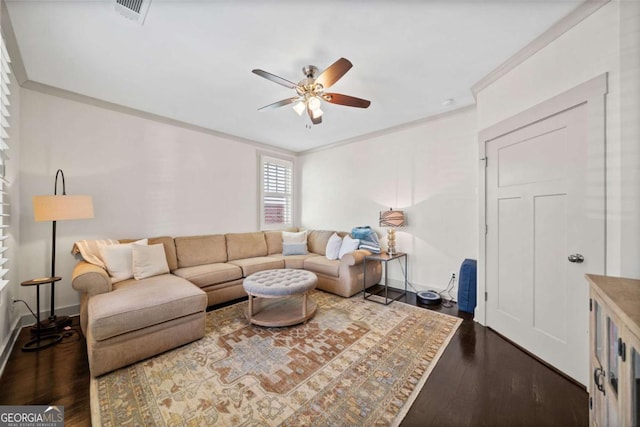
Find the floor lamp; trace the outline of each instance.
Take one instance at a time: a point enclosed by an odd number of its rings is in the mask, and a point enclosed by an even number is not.
[[[52,241],[51,278],[55,277],[56,245],[56,221],[65,220],[86,219],[93,218],[93,210],[92,197],[87,195],[67,195],[66,192],[64,174],[62,170],[58,168],[55,177],[54,195],[38,196],[33,196],[34,217],[36,222],[48,221],[52,221]],[[39,326],[40,332],[44,334],[60,330],[71,323],[71,319],[66,316],[57,317],[54,312],[55,304],[55,284],[51,283],[50,315],[48,319],[41,322]],[[57,195],[58,181],[58,177],[61,177],[62,183],[62,195]]]

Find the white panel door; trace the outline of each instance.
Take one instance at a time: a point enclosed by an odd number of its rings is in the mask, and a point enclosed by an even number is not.
[[[601,188],[600,173],[604,178],[604,158],[600,171],[588,167],[590,153],[587,141],[587,106],[583,104],[486,142],[486,217],[487,221],[486,256],[487,325],[545,361],[583,384],[588,383],[588,288],[583,275],[587,272],[602,271],[604,264],[604,200],[591,200],[591,193],[598,195],[599,191],[590,191],[590,186]],[[573,254],[575,262],[568,260]]]

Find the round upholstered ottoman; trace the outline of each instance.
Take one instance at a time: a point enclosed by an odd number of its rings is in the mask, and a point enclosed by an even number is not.
[[[280,269],[276,270],[268,270],[255,273],[247,277],[242,284],[249,297],[249,302],[246,314],[249,321],[253,324],[270,327],[283,327],[305,322],[314,315],[317,309],[316,303],[307,293],[316,287],[317,279],[316,274],[304,270],[290,269]]]

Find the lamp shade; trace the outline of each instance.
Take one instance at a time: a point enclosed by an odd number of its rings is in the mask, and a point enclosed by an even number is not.
[[[33,196],[34,218],[36,222],[47,221],[69,220],[94,218],[92,197],[87,195],[47,195],[45,196]]]
[[[401,227],[405,226],[405,219],[403,211],[395,211],[391,209],[389,210],[380,212],[379,226],[384,227]]]

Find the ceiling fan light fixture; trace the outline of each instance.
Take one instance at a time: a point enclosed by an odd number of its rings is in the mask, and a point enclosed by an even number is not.
[[[301,101],[294,104],[293,108],[296,113],[300,116],[303,114],[306,109],[306,108],[305,104]]]
[[[315,108],[317,109],[311,109],[311,112],[313,119],[318,119],[316,118],[322,117],[323,113],[321,109],[319,108]]]
[[[307,102],[308,107],[312,110],[311,111],[320,109],[321,105],[321,102],[319,98],[315,96],[310,96]]]

